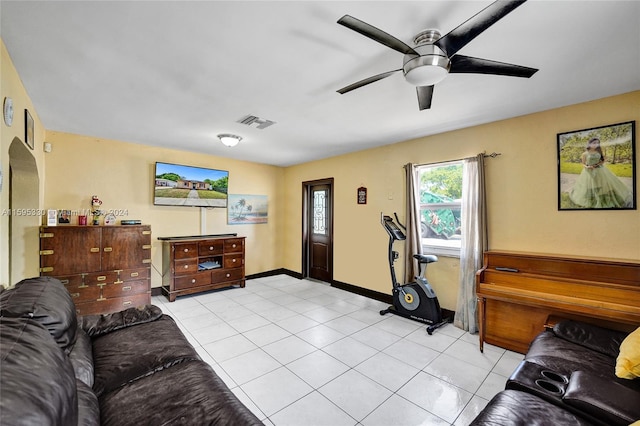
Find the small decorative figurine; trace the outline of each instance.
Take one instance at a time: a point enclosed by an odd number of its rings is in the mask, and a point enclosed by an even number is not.
[[[99,225],[100,223],[100,216],[102,215],[102,211],[100,209],[101,204],[102,206],[102,201],[96,196],[98,195],[94,195],[91,200],[93,220],[93,225]]]

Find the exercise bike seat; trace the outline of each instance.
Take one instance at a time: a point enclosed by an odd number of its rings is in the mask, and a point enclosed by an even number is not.
[[[418,254],[414,254],[413,257],[418,260],[419,263],[430,263],[437,262],[438,260],[437,256],[433,255]]]

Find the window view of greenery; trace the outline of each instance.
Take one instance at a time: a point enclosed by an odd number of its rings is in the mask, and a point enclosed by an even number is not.
[[[460,242],[462,179],[463,164],[458,162],[439,165],[423,166],[419,168],[421,223],[421,233],[424,245],[460,248]]]

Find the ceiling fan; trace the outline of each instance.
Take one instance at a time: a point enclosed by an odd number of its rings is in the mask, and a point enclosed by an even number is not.
[[[533,68],[456,54],[459,50],[492,25],[526,1],[518,0],[516,1],[496,1],[441,38],[440,31],[433,29],[423,30],[414,37],[415,47],[411,47],[402,41],[383,31],[352,16],[346,15],[339,19],[338,23],[395,50],[405,55],[402,68],[378,74],[349,85],[339,90],[338,93],[343,94],[390,76],[398,71],[402,71],[406,80],[416,87],[419,106],[420,110],[430,109],[435,84],[441,81],[450,73],[466,73],[489,74],[529,78],[538,70]]]

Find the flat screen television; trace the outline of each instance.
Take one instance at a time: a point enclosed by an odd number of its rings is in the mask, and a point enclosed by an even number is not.
[[[155,163],[154,194],[154,205],[204,207],[214,207],[227,208],[229,171],[159,162]]]

